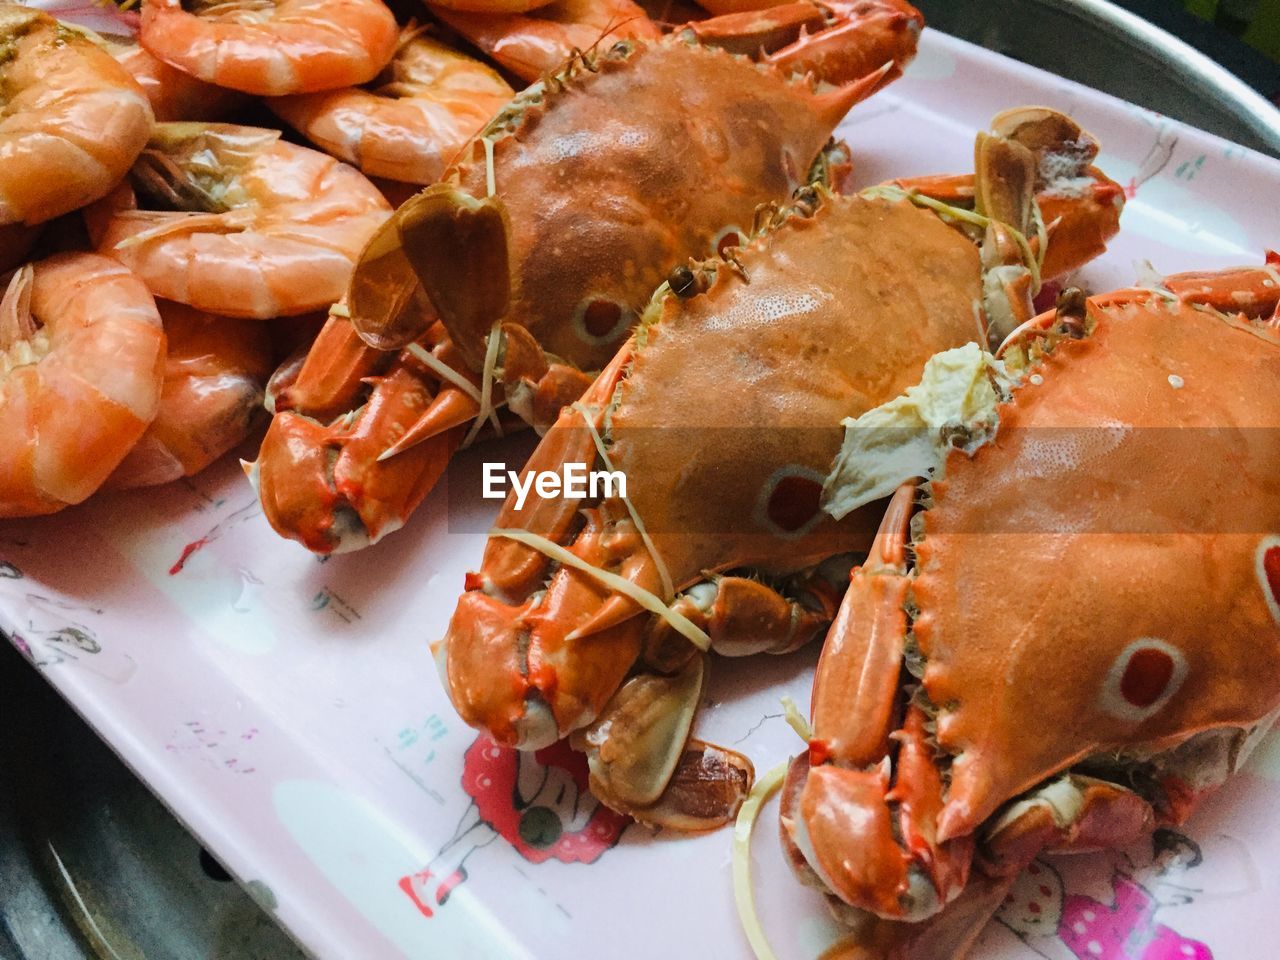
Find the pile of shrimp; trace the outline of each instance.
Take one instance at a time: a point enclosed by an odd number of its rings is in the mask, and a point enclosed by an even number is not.
[[[0,518],[48,514],[83,501],[99,490],[155,485],[192,475],[251,439],[263,422],[270,383],[286,381],[346,288],[360,250],[401,201],[437,179],[454,156],[515,94],[515,89],[555,69],[573,50],[625,37],[658,35],[658,26],[630,0],[450,0],[395,12],[380,0],[141,0],[112,5],[104,0],[32,0],[0,6]]]

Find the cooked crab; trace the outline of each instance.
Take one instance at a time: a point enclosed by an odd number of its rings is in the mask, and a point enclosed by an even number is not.
[[[914,518],[912,481],[895,495],[870,556],[855,572],[817,668],[809,749],[793,761],[784,790],[782,830],[800,877],[826,891],[856,929],[856,957],[958,959],[1026,864],[1041,852],[1113,847],[1182,820],[1238,767],[1280,709],[1280,276],[1274,254],[1262,268],[1170,276],[1159,287],[1064,298],[1057,309],[1016,329],[1003,348],[1004,361],[985,359],[991,402],[928,436],[908,427],[898,442],[931,446],[936,456],[898,458],[929,479]],[[910,424],[917,393],[850,424],[850,450],[890,423]],[[865,458],[835,470],[831,499],[866,470]]]
[[[678,268],[654,298],[637,331],[576,406],[566,407],[525,468],[526,475],[598,459],[629,478],[629,499],[616,495],[585,501],[533,497],[522,510],[508,497],[478,573],[470,576],[439,652],[450,695],[463,718],[503,742],[531,749],[571,734],[590,760],[593,792],[606,804],[645,820],[684,827],[712,827],[732,815],[750,776],[743,759],[703,744],[685,747],[706,668],[698,647],[735,655],[793,650],[819,633],[831,618],[851,553],[869,546],[871,513],[825,523],[816,511],[822,478],[839,447],[841,418],[873,408],[913,383],[931,354],[983,337],[983,257],[970,234],[1015,251],[1017,269],[1034,272],[1040,240],[965,209],[942,207],[898,188],[842,197],[811,186],[789,206],[764,208],[751,240],[720,259]],[[1006,209],[1033,207],[1034,176],[1006,177],[1007,158],[1025,152],[1016,139],[979,137],[979,185]],[[1030,289],[1013,283],[1003,311],[1030,316]],[[706,800],[690,784],[715,781]],[[1099,232],[1116,229],[1113,206]]]
[[[544,430],[564,405],[578,398],[626,338],[650,293],[677,263],[739,242],[758,203],[782,200],[813,175],[837,182],[848,167],[842,148],[823,149],[848,108],[893,78],[913,53],[921,19],[903,0],[872,0],[850,21],[831,23],[825,9],[798,3],[736,20],[714,36],[773,51],[762,64],[698,42],[698,31],[711,32],[714,20],[660,41],[624,40],[603,53],[579,53],[561,70],[517,96],[462,152],[440,182],[408,201],[372,240],[356,268],[347,302],[352,322],[371,345],[359,341],[346,318],[336,318],[300,374],[298,393],[317,397],[314,407],[299,406],[292,394],[281,397],[256,470],[267,518],[280,533],[322,553],[362,546],[399,527],[423,497],[459,443],[476,432],[500,404]],[[402,379],[408,397],[383,389],[382,395],[405,410],[404,421],[380,448],[348,449],[348,438],[363,429],[365,377]],[[326,397],[307,380],[342,369],[350,374]],[[807,73],[814,56],[856,46],[859,55],[822,60],[822,81]],[[445,336],[412,344],[432,329]]]

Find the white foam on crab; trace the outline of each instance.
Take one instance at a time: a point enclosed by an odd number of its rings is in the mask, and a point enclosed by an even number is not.
[[[960,448],[970,455],[995,435],[999,423],[998,408],[1016,382],[1003,363],[973,343],[936,354],[926,363],[920,382],[902,395],[859,416],[843,421],[846,431],[842,448],[823,487],[822,508],[839,519],[861,506],[885,497],[908,479],[940,476],[946,456],[958,437],[966,438]]]

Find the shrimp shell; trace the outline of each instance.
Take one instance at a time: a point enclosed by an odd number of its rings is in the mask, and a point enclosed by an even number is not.
[[[142,437],[108,479],[105,486],[114,489],[157,485],[198,473],[247,437],[262,406],[264,388],[272,367],[272,341],[264,323],[220,317],[167,301],[157,302],[168,343],[159,413]]]
[[[125,456],[157,414],[164,366],[165,339],[155,302],[140,279],[116,261],[92,253],[60,254],[16,272],[0,307],[0,407],[6,414],[0,421],[0,518],[53,513],[90,496]]]
[[[380,0],[196,0],[194,13],[186,11],[181,0],[145,0],[142,7],[140,37],[142,44],[158,58],[206,82],[262,97],[315,92],[369,82],[386,66],[396,50],[398,30],[393,14]]]
[[[104,196],[125,174],[147,142],[154,120],[148,100],[123,67],[93,42],[41,12],[13,4],[0,4],[0,87],[4,93],[0,114],[0,224],[37,224],[79,208]]]
[[[356,258],[368,237],[390,214],[390,206],[377,188],[353,168],[320,152],[283,142],[277,131],[223,124],[157,124],[155,138],[132,175],[170,209],[139,209],[136,192],[126,183],[85,213],[91,237],[100,252],[113,256],[138,273],[155,295],[223,316],[263,319],[295,315],[327,307],[343,295]]]
[[[108,51],[126,70],[147,96],[157,121],[198,120],[218,120],[229,116],[247,100],[242,94],[201,81],[153,56],[133,38],[103,37]]]
[[[395,57],[374,85],[269,100],[268,107],[323,150],[359,167],[365,174],[418,184],[429,184],[437,181],[450,160],[491,117],[514,96],[514,91],[492,68],[416,30],[407,28]]]

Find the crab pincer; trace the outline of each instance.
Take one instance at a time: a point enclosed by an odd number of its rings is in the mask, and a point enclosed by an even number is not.
[[[813,739],[791,766],[782,811],[783,834],[800,878],[827,892],[866,958],[961,957],[1021,870],[1041,852],[1118,847],[1185,819],[1200,801],[1235,772],[1280,712],[1280,417],[1280,281],[1273,253],[1264,266],[1169,276],[1155,286],[1095,296],[1064,295],[1058,308],[1017,326],[986,366],[1000,383],[983,410],[984,428],[943,440],[907,475],[882,526],[875,558],[856,570],[824,649],[813,689]],[[903,410],[870,412],[849,427],[852,436]],[[848,459],[841,480],[856,485],[864,467]],[[924,500],[912,517],[919,480]]]
[[[588,755],[593,793],[605,804],[645,821],[686,829],[717,826],[733,815],[747,788],[749,766],[733,752],[689,740],[708,665],[706,650],[733,656],[793,651],[821,633],[834,615],[852,562],[870,547],[877,514],[872,506],[838,521],[818,511],[824,481],[840,448],[841,418],[861,414],[900,394],[918,378],[932,354],[985,338],[984,276],[1009,264],[985,254],[993,218],[890,185],[843,197],[816,186],[799,189],[791,202],[762,207],[745,242],[717,258],[679,266],[651,300],[635,333],[577,404],[564,408],[525,467],[525,474],[562,470],[566,463],[595,463],[627,477],[629,489],[576,499],[565,496],[508,497],[477,572],[470,575],[438,654],[452,700],[465,721],[526,750],[564,737]],[[991,186],[986,166],[977,175],[987,195],[1011,207],[1036,205],[1035,178]],[[1052,233],[1017,244],[1020,269],[1032,271]],[[680,774],[691,753],[701,771],[740,771],[736,778]],[[1031,316],[1030,291],[1003,313]],[[876,562],[887,569],[899,564],[900,545]],[[925,818],[928,796],[917,801]]]

